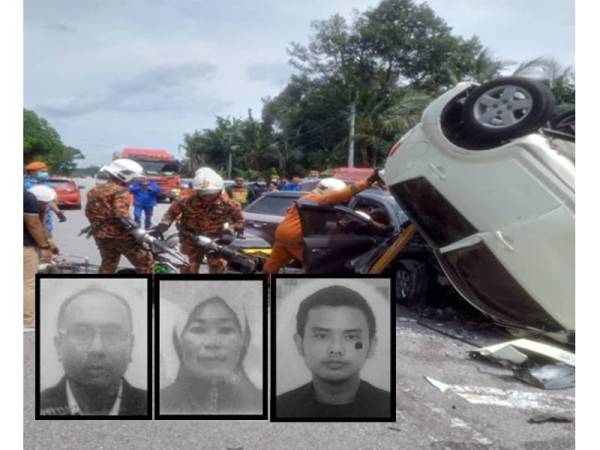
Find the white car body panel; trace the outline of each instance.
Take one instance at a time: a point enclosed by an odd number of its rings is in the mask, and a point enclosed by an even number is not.
[[[420,123],[402,138],[400,146],[389,156],[385,166],[385,182],[391,187],[408,180],[424,177],[469,222],[477,229],[477,233],[438,249],[443,253],[483,241],[490,250],[526,292],[555,320],[566,330],[575,330],[574,305],[574,283],[575,173],[574,158],[568,157],[568,152],[560,152],[551,146],[548,139],[540,134],[532,134],[513,140],[501,146],[483,150],[472,150],[459,147],[447,139],[442,130],[441,117],[447,103],[473,84],[461,83],[434,101],[424,112]]]

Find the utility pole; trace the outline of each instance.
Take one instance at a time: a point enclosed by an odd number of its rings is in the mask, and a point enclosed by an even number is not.
[[[354,167],[354,143],[355,127],[356,105],[356,92],[354,91],[353,95],[353,99],[350,108],[350,132],[349,137],[348,158],[348,167]]]
[[[232,168],[232,137],[230,133],[229,135],[229,141],[228,150],[229,148],[228,157],[228,179],[231,180]]]

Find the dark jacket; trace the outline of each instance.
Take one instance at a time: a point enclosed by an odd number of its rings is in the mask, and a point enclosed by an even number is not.
[[[277,418],[339,418],[343,417],[358,418],[373,418],[390,419],[390,393],[374,386],[363,380],[361,380],[354,402],[350,405],[348,405],[344,414],[339,416],[333,415],[326,411],[327,407],[319,403],[316,399],[312,382],[310,382],[298,388],[280,395],[276,399],[276,410],[275,414]]]
[[[261,414],[263,410],[263,399],[262,392],[254,386],[242,370],[232,379],[225,381],[220,381],[212,384],[208,381],[202,381],[184,371],[180,371],[174,383],[160,391],[159,400],[160,414]]]
[[[66,377],[63,377],[55,386],[45,389],[40,396],[40,415],[44,416],[55,415],[70,415],[66,391]],[[119,415],[125,416],[132,415],[137,415],[144,416],[148,415],[147,400],[147,395],[146,391],[134,387],[123,378],[123,387]]]

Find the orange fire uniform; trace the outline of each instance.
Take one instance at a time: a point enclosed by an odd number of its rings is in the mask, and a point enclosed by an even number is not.
[[[278,226],[275,232],[275,242],[272,248],[271,254],[264,266],[263,271],[266,273],[275,273],[281,268],[290,263],[294,258],[302,262],[303,260],[303,232],[299,215],[296,205],[291,205],[284,219]],[[352,186],[347,186],[343,190],[324,194],[320,194],[312,192],[300,198],[301,200],[333,205],[347,202],[357,193],[366,189],[369,185],[367,181],[363,180]]]

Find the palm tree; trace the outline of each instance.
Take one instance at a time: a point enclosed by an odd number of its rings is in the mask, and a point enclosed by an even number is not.
[[[574,66],[570,65],[565,67],[552,57],[539,57],[537,58],[520,63],[513,72],[513,76],[524,76],[537,79],[547,84],[552,91],[556,99],[556,111],[561,112],[574,109],[575,105],[575,77]]]

